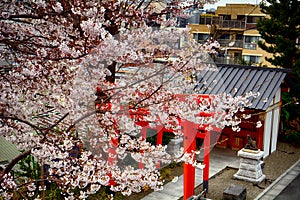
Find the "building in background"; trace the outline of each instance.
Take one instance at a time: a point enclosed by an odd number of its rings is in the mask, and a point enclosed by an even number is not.
[[[188,27],[192,30],[190,30],[193,35],[193,39],[197,40],[199,43],[203,43],[209,39],[215,39],[220,43],[220,47],[218,56],[214,58],[216,63],[235,64],[252,65],[273,67],[270,63],[265,60],[265,57],[271,57],[271,54],[264,51],[257,44],[261,38],[256,26],[256,24],[261,18],[268,17],[260,11],[259,5],[243,4],[226,4],[226,6],[219,6],[216,10],[212,10],[209,12],[202,10],[194,10],[192,16],[188,21]]]

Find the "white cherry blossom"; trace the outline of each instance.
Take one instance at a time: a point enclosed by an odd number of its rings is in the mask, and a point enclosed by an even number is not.
[[[20,1],[2,1],[0,11],[0,52],[0,87],[1,91],[0,114],[0,135],[16,145],[23,153],[15,159],[20,160],[30,155],[34,156],[36,162],[45,169],[43,179],[27,177],[25,182],[16,182],[9,172],[13,169],[8,166],[4,173],[0,173],[1,195],[12,196],[14,191],[21,187],[26,195],[37,198],[44,178],[51,183],[55,183],[69,199],[84,199],[106,186],[115,192],[121,192],[126,195],[141,191],[144,186],[157,190],[163,190],[163,182],[160,178],[158,164],[162,167],[174,161],[195,164],[195,153],[186,153],[182,147],[173,156],[167,152],[167,144],[154,144],[148,141],[150,137],[149,133],[141,133],[147,129],[154,129],[155,134],[163,127],[173,132],[175,138],[183,137],[181,120],[187,120],[209,130],[214,126],[220,127],[232,126],[238,131],[238,124],[242,121],[234,116],[236,112],[243,112],[243,107],[251,105],[248,97],[258,97],[253,91],[244,96],[233,97],[229,94],[223,93],[205,98],[197,99],[196,90],[197,80],[195,75],[205,69],[217,70],[211,62],[210,53],[214,53],[219,44],[212,40],[201,46],[190,39],[181,45],[175,45],[180,38],[188,37],[189,29],[179,30],[172,26],[177,16],[185,16],[184,11],[192,6],[202,5],[203,1],[170,1],[170,5],[158,12],[154,4],[148,5],[149,1],[120,1],[114,0],[100,1],[96,0],[86,1]],[[163,14],[168,11],[175,17],[167,21]],[[150,24],[160,25],[160,29],[148,26]],[[198,113],[213,113],[208,116],[202,116]]]

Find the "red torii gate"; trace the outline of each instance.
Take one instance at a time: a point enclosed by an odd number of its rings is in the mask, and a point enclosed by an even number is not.
[[[184,148],[185,152],[190,153],[195,153],[196,149],[196,138],[198,138],[203,139],[204,147],[204,155],[203,162],[204,166],[203,171],[203,190],[205,194],[208,192],[208,187],[210,159],[211,136],[211,132],[206,129],[206,126],[203,126],[199,127],[199,125],[189,121],[184,121],[182,126],[184,127]],[[194,195],[195,181],[195,167],[190,164],[186,163],[184,163],[184,200],[188,199],[189,198]],[[214,130],[219,132],[222,130],[221,129],[214,127]],[[197,130],[197,134],[192,134],[195,129]],[[195,155],[194,158],[195,160]]]
[[[204,147],[204,155],[203,162],[204,166],[203,171],[203,190],[205,194],[208,192],[209,168],[210,158],[211,136],[211,132],[207,130],[207,125],[197,124],[187,120],[182,120],[181,125],[184,131],[184,152],[189,153],[195,153],[196,149],[196,139],[198,138],[203,139]],[[184,200],[188,199],[194,195],[195,181],[195,166],[184,162]],[[193,94],[194,98],[197,103],[201,103],[202,99],[208,99],[210,102],[212,97],[208,95],[198,94],[197,95]],[[216,113],[204,112],[200,112],[197,116],[204,117],[213,117]],[[213,127],[213,131],[221,132],[221,128]],[[194,159],[196,159],[195,156],[194,154]],[[192,134],[196,132],[196,134]]]
[[[211,133],[206,129],[207,125],[200,124],[196,124],[190,121],[178,119],[180,124],[183,128],[184,136],[184,152],[189,153],[195,153],[196,149],[196,138],[203,139],[204,143],[204,155],[203,162],[204,166],[203,173],[203,189],[206,194],[208,191],[209,169],[210,156],[211,138]],[[195,181],[195,168],[192,164],[184,163],[184,200],[188,199],[194,195]],[[145,109],[139,109],[136,111],[130,111],[130,115],[132,118],[136,117],[139,119],[135,124],[142,127],[141,136],[146,139],[146,131],[149,126],[149,122],[143,120],[143,115],[144,115],[150,112]],[[163,131],[172,132],[172,130],[165,128],[162,124],[157,126],[153,128],[159,131],[157,133],[156,145],[162,144],[163,135]],[[212,98],[208,95],[198,94],[199,95],[192,95],[195,96],[195,100],[199,103],[204,99],[209,99]],[[116,155],[115,149],[118,145],[118,141],[112,139],[110,143],[115,148],[109,149],[109,152]],[[213,117],[214,113],[202,112],[197,115],[203,117]],[[108,157],[108,164],[114,162],[114,158]],[[177,95],[177,98],[184,100],[185,95]],[[144,167],[143,163],[139,163],[139,169]],[[221,129],[214,127],[214,130],[221,131]],[[115,185],[113,179],[110,184]],[[160,165],[158,162],[157,166],[159,169]]]

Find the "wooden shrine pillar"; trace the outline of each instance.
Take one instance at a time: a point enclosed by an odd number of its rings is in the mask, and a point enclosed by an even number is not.
[[[184,128],[184,148],[185,152],[189,153],[197,151],[196,150],[196,138],[200,138],[204,140],[204,154],[203,163],[205,166],[203,170],[203,191],[205,191],[205,196],[208,191],[209,172],[210,162],[210,152],[211,144],[210,131],[205,130],[205,128],[200,130],[203,130],[195,135],[195,131],[200,131],[196,129],[196,125],[194,123],[187,121],[186,120],[183,124]],[[194,195],[195,179],[195,167],[190,164],[185,163],[184,166],[184,200],[188,199]]]
[[[164,127],[162,127],[162,129],[161,127],[157,133],[156,145],[162,145],[163,137]],[[156,168],[159,169],[160,169],[161,165],[160,161],[158,161],[156,165]]]
[[[188,199],[189,198],[194,195],[195,179],[195,167],[190,164],[186,163],[184,163],[184,200]],[[191,153],[196,150],[196,141],[195,132],[194,134],[192,133],[196,130],[193,127],[193,123],[185,120],[184,122],[183,120],[184,140],[184,152],[189,153]]]

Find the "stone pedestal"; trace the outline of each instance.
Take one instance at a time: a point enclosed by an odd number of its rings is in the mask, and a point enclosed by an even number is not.
[[[261,166],[261,161],[265,152],[258,150],[259,151],[255,151],[244,149],[240,149],[242,150],[238,151],[238,155],[240,158],[240,164],[238,172],[234,174],[234,178],[254,183],[258,183],[264,180],[265,176],[262,171]]]

